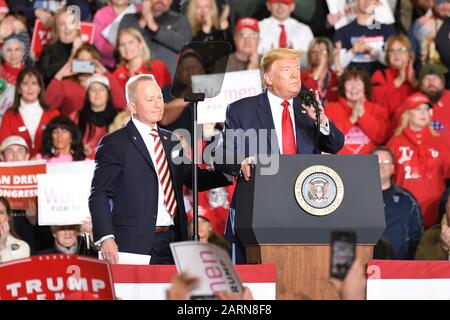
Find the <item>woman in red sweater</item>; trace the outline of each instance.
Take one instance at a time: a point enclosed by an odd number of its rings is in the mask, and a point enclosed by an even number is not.
[[[404,35],[390,36],[387,41],[386,60],[388,67],[384,70],[378,70],[372,75],[373,95],[373,101],[384,106],[388,109],[390,119],[394,116],[396,109],[402,105],[408,96],[415,92],[418,84],[413,67],[414,59],[409,39]]]
[[[118,109],[123,110],[126,105],[125,95],[124,91],[112,74],[107,71],[100,61],[100,56],[96,48],[90,44],[83,44],[77,50],[74,55],[74,59],[70,59],[58,72],[50,83],[45,93],[46,101],[50,104],[51,108],[60,109],[61,113],[67,116],[75,122],[77,122],[77,116],[83,106],[86,93],[86,81],[93,74],[87,73],[74,73],[72,70],[72,62],[75,60],[89,61],[95,64],[95,74],[101,74],[108,78],[111,88],[113,103]]]
[[[112,102],[109,80],[104,76],[98,75],[94,75],[87,80],[87,92],[84,104],[79,116],[78,123],[83,139],[83,143],[85,147],[85,152],[89,159],[95,159],[95,150],[100,140],[108,131],[108,126],[113,122],[117,112]]]
[[[124,91],[126,83],[130,77],[140,74],[153,74],[158,85],[162,88],[172,82],[171,74],[165,63],[160,60],[151,58],[150,51],[143,37],[140,32],[134,29],[128,28],[120,31],[117,38],[117,47],[120,54],[120,58],[121,62],[113,74],[123,89]]]
[[[388,124],[388,118],[386,110],[380,105],[374,103],[369,100],[371,89],[369,77],[365,71],[357,69],[348,69],[341,77],[339,81],[339,97],[338,101],[330,104],[325,108],[325,112],[329,119],[345,134],[345,144],[338,154],[369,154],[376,145],[384,143]]]
[[[16,84],[16,90],[13,104],[11,108],[6,111],[2,119],[0,130],[0,142],[12,135],[17,135],[23,137],[28,144],[30,156],[33,157],[40,149],[42,145],[42,134],[48,122],[60,113],[56,110],[49,110],[49,106],[44,99],[44,83],[41,74],[35,68],[26,68],[19,73]]]
[[[310,89],[318,91],[321,98],[329,102],[337,101],[338,96],[338,81],[336,72],[331,69],[334,60],[333,49],[333,45],[329,39],[323,37],[319,37],[311,41],[308,51],[308,70],[301,73],[302,83]]]
[[[0,67],[0,77],[6,80],[9,84],[15,85],[17,77],[20,72],[24,67],[25,45],[22,41],[15,37],[12,37],[5,41],[2,48],[2,55],[4,62]]]
[[[445,188],[445,179],[450,178],[450,147],[447,141],[441,138],[431,127],[432,105],[427,97],[420,93],[417,93],[408,98],[405,104],[406,108],[402,116],[401,123],[392,137],[387,144],[394,154],[395,160],[395,183],[411,192],[417,199],[420,205],[422,213],[424,227],[428,228],[437,222],[440,197]]]

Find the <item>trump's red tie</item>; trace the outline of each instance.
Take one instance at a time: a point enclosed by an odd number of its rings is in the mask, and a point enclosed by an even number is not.
[[[280,28],[281,28],[281,32],[279,38],[279,48],[285,48],[287,45],[287,37],[285,29],[285,26],[283,24],[279,24]]]
[[[294,133],[293,126],[289,110],[289,102],[285,100],[280,104],[283,106],[282,121],[282,146],[283,154],[296,154],[296,146]]]
[[[156,167],[158,174],[158,178],[162,188],[164,195],[164,204],[167,210],[171,216],[175,215],[177,207],[176,199],[170,175],[168,164],[158,131],[155,126],[151,131],[151,135],[154,139],[155,145],[154,149],[156,162]]]

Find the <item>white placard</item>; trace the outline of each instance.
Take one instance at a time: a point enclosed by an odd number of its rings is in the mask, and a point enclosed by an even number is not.
[[[91,180],[94,174],[95,166],[95,160],[87,160],[83,161],[76,161],[61,163],[47,163],[47,174],[83,174],[91,176]]]
[[[118,263],[116,264],[135,265],[149,265],[150,263],[151,256],[149,255],[138,254],[123,252],[118,252]],[[100,260],[104,260],[101,251],[99,251],[98,254],[98,259]]]
[[[78,173],[80,174],[45,174],[37,176],[38,184],[38,225],[65,225],[82,224],[82,221],[90,216],[88,205],[92,176],[88,174]]]
[[[348,24],[356,18],[355,12],[356,0],[327,0],[328,7],[331,14],[335,14],[340,12],[344,15],[334,26],[336,30]],[[392,10],[387,0],[380,0],[381,4],[375,8],[375,20],[383,24],[391,24],[395,22]]]
[[[117,41],[117,37],[120,23],[125,14],[129,14],[136,13],[136,8],[134,4],[133,4],[129,6],[118,16],[101,32],[102,36],[114,47],[116,47]]]
[[[205,101],[198,103],[198,124],[207,123],[224,122],[225,120],[226,109],[229,104],[243,98],[257,95],[262,92],[262,87],[260,71],[258,70],[245,70],[247,71],[227,72],[225,75],[220,93],[215,98],[206,98]],[[211,87],[210,83],[217,83],[217,78],[222,75],[212,74],[214,75],[202,75],[192,76],[192,86],[194,92],[208,92],[207,88]]]
[[[170,245],[178,273],[185,273],[190,276],[199,278],[199,285],[192,293],[192,295],[212,295],[217,292],[223,291],[242,292],[243,286],[238,274],[235,269],[227,252],[224,250],[212,244],[203,243],[196,241],[173,242]]]

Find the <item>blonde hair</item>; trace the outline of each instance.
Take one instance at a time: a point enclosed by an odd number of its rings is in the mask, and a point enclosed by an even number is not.
[[[414,54],[412,48],[411,43],[408,37],[402,34],[399,35],[391,36],[387,39],[385,47],[386,47],[386,57],[385,59],[388,66],[390,66],[390,62],[389,51],[395,42],[398,42],[406,48],[408,52],[408,55],[410,59],[410,61],[414,61]]]
[[[127,103],[133,103],[134,101],[135,96],[135,92],[137,88],[138,83],[144,81],[152,81],[156,83],[154,76],[151,74],[140,74],[135,76],[134,76],[129,79],[126,84],[125,90]]]
[[[126,110],[121,112],[116,115],[113,121],[109,126],[108,129],[108,133],[111,133],[123,127],[124,122],[128,119],[128,121],[131,117],[131,114],[129,110]]]
[[[402,133],[406,127],[407,128],[409,126],[410,116],[410,111],[412,110],[405,110],[402,115],[400,123],[395,130],[394,133],[395,136],[402,134]],[[429,127],[430,133],[431,131],[432,136],[439,136],[439,132],[438,134],[432,127],[431,120],[430,122]]]
[[[195,12],[197,1],[198,0],[191,0],[187,8],[187,12],[186,15],[189,22],[190,23],[193,36],[196,36],[199,31],[201,30],[201,26],[199,22],[196,20],[195,16]],[[211,12],[212,17],[211,20],[212,20],[212,24],[215,29],[219,29],[219,18],[217,5],[215,0],[209,0],[209,3],[211,7],[212,13]]]
[[[59,38],[58,33],[58,20],[60,16],[66,13],[67,13],[67,7],[61,7],[61,8],[57,10],[53,18],[51,26],[52,32],[52,38],[51,43],[55,43],[57,42]],[[79,28],[78,31],[78,36],[82,35],[81,34],[81,32]]]
[[[275,61],[284,58],[294,58],[298,60],[303,56],[303,52],[297,50],[285,48],[278,48],[270,51],[266,53],[263,57],[261,61],[261,70],[263,74],[269,72],[271,67]]]
[[[333,45],[331,41],[328,38],[324,37],[318,37],[313,39],[310,43],[308,47],[307,56],[307,60],[308,68],[310,69],[312,68],[311,63],[311,57],[313,48],[317,45],[323,44],[325,45],[328,56],[328,67],[332,66],[334,62],[333,51]]]
[[[142,50],[141,55],[143,60],[148,70],[151,66],[152,59],[151,54],[151,52],[145,40],[142,35],[138,30],[131,28],[125,28],[127,29],[122,29],[118,34],[117,38],[117,42],[116,47],[118,51],[119,49],[120,38],[125,34],[127,34],[131,36],[135,39],[140,43],[142,44]],[[120,54],[120,64],[122,65],[126,63],[126,62],[122,57]]]

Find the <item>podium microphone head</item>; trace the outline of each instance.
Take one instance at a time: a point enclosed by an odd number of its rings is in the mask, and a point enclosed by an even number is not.
[[[315,108],[316,109],[318,109],[318,104],[315,95],[312,91],[305,90],[301,90],[298,96],[299,96],[301,103],[307,106],[311,106]]]

